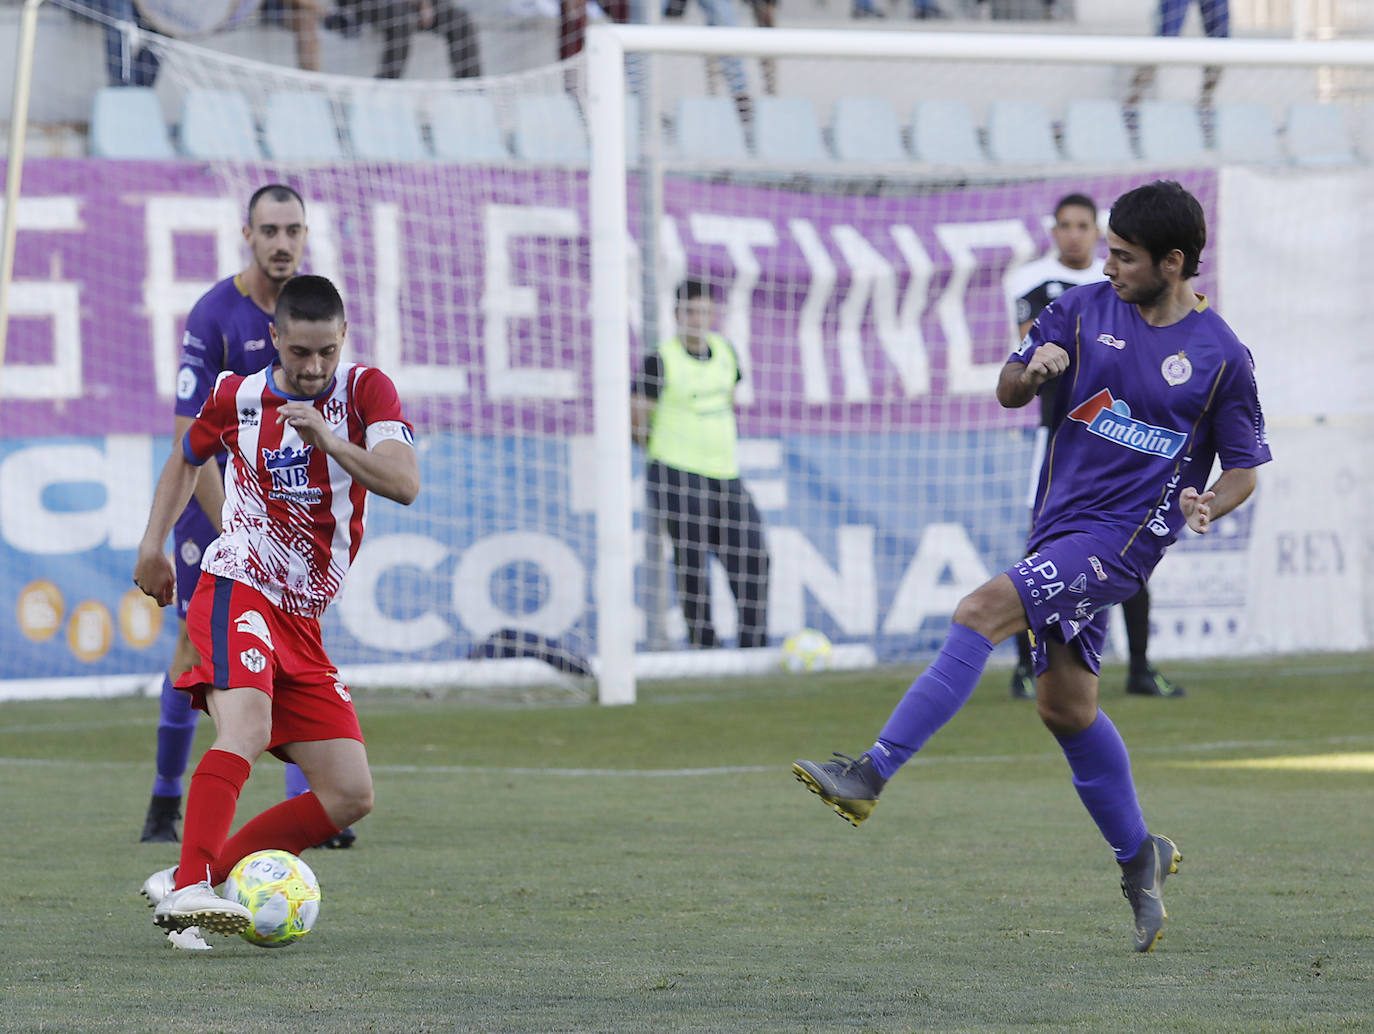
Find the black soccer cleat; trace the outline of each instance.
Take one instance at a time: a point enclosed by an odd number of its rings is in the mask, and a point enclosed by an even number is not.
[[[331,849],[347,849],[353,846],[357,838],[355,831],[350,826],[341,830],[328,839],[314,846],[318,848]]]
[[[1141,848],[1129,862],[1121,863],[1122,874],[1121,885],[1123,894],[1131,904],[1134,915],[1134,950],[1138,952],[1150,952],[1161,937],[1163,923],[1168,917],[1162,898],[1162,886],[1167,875],[1177,872],[1182,857],[1175,844],[1167,837],[1153,834],[1148,836]]]
[[[820,763],[803,760],[795,761],[792,767],[795,778],[816,794],[838,814],[857,827],[871,814],[887,781],[875,771],[870,755],[865,753],[857,760],[836,752],[833,756],[839,760]]]
[[[1026,665],[1018,663],[1012,673],[1010,688],[1010,694],[1013,699],[1028,700],[1036,700],[1036,685],[1032,669]]]
[[[180,841],[175,823],[182,818],[180,810],[181,796],[163,796],[153,795],[145,819],[145,823],[139,842],[175,843]]]
[[[1186,690],[1181,686],[1173,683],[1149,665],[1141,668],[1133,668],[1128,675],[1126,685],[1126,693],[1132,695],[1178,698],[1186,696]]]

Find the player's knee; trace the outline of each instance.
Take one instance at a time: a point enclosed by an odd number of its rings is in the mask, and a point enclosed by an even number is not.
[[[370,780],[332,787],[323,792],[316,790],[317,795],[331,820],[341,828],[351,825],[370,813],[374,804],[374,791]]]
[[[1051,733],[1057,737],[1063,737],[1073,735],[1087,729],[1095,719],[1097,711],[1096,702],[1071,701],[1053,698],[1050,694],[1040,694],[1037,700],[1037,712],[1042,722]]]

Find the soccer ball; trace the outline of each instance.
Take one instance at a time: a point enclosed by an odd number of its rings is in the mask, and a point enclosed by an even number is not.
[[[823,633],[814,629],[804,629],[787,637],[782,646],[780,664],[786,671],[797,673],[820,671],[826,669],[829,665],[832,652],[832,644]]]
[[[297,856],[281,850],[265,850],[246,856],[233,867],[224,885],[224,896],[245,906],[253,913],[253,923],[240,934],[246,940],[261,947],[279,947],[294,943],[310,931],[318,917],[321,895],[318,881],[312,869]]]

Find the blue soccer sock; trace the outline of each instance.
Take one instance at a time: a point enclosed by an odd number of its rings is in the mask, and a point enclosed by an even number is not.
[[[192,707],[190,695],[174,688],[170,676],[164,676],[160,699],[160,716],[157,734],[156,776],[152,792],[154,796],[179,797],[183,794],[182,779],[187,767],[196,729],[198,714]]]
[[[285,784],[285,793],[286,799],[292,799],[310,791],[309,782],[301,769],[296,764],[286,763],[284,776]]]
[[[995,645],[990,640],[967,626],[955,623],[951,627],[940,653],[911,686],[890,716],[870,754],[875,769],[882,778],[888,779],[927,742],[934,733],[951,719],[970,697],[980,678]]]
[[[1073,783],[1084,805],[1113,850],[1118,861],[1128,862],[1138,851],[1148,834],[1133,782],[1128,752],[1121,736],[1106,714],[1099,710],[1093,724],[1079,733],[1057,738],[1073,772]]]

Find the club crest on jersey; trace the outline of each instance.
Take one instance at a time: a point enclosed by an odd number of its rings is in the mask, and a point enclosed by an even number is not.
[[[1090,433],[1131,450],[1159,457],[1172,458],[1178,454],[1187,437],[1185,433],[1152,425],[1131,417],[1129,405],[1123,400],[1114,399],[1109,389],[1104,388],[1086,401],[1069,411],[1067,418],[1086,425]]]
[[[298,503],[319,503],[322,497],[322,490],[309,484],[309,462],[314,446],[304,445],[297,450],[288,445],[276,450],[263,447],[262,452],[264,465],[271,477],[269,498]]]
[[[1104,333],[1098,336],[1097,341],[1114,349],[1119,350],[1124,350],[1126,343],[1124,340],[1119,339],[1108,333]]]
[[[338,398],[333,398],[323,407],[323,415],[327,423],[331,425],[336,425],[342,421],[346,414],[346,406],[343,400]]]
[[[1161,372],[1165,381],[1171,386],[1177,386],[1186,382],[1191,378],[1193,370],[1191,363],[1184,352],[1180,351],[1176,354],[1166,358],[1161,367]]]

